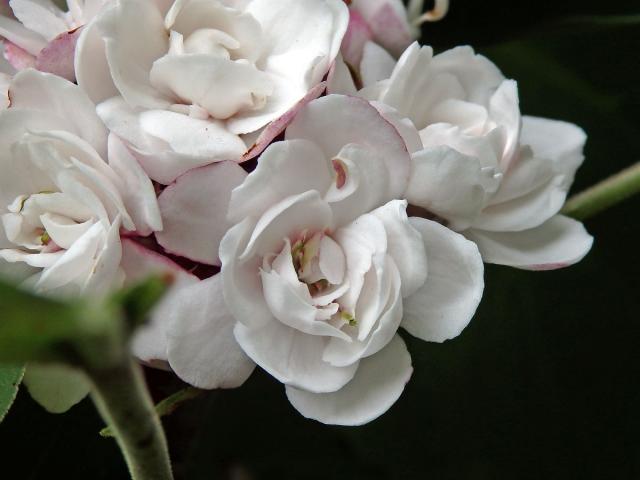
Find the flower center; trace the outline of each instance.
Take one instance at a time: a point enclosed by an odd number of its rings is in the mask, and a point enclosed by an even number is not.
[[[7,212],[0,217],[7,239],[19,248],[37,252],[50,253],[68,248],[91,224],[90,216],[64,194],[57,192],[44,191],[35,194],[27,195],[19,195],[7,208]]]

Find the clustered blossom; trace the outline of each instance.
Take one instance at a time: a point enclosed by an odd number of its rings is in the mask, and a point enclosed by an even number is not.
[[[257,365],[284,384],[289,401],[302,415],[325,423],[351,425],[369,422],[388,410],[400,396],[414,369],[400,330],[426,341],[441,342],[458,336],[474,316],[484,289],[483,261],[534,270],[559,268],[578,262],[593,243],[582,224],[559,214],[584,154],[585,132],[569,123],[520,115],[516,82],[505,78],[495,65],[466,46],[436,54],[414,42],[420,23],[444,16],[449,2],[438,0],[433,11],[422,14],[422,0],[411,1],[408,9],[398,0],[92,0],[69,2],[67,13],[45,0],[12,0],[0,18],[4,60],[0,67],[0,273],[50,296],[101,296],[153,274],[170,274],[176,281],[131,342],[133,354],[147,365],[170,370],[197,388],[232,388],[242,385]],[[31,375],[27,385],[41,397],[41,375]],[[85,387],[72,394],[60,410],[78,401]]]

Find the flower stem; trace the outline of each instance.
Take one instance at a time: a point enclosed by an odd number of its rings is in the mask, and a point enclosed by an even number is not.
[[[568,200],[563,209],[562,213],[578,220],[583,220],[593,216],[602,211],[640,192],[640,162],[637,163],[606,179],[580,193],[575,195]]]
[[[178,391],[159,402],[155,407],[155,410],[159,418],[170,414],[183,403],[195,398],[206,392],[207,391],[192,387],[187,387]],[[107,426],[99,432],[100,436],[105,437],[114,437],[113,432],[111,427]]]
[[[166,439],[162,427],[144,383],[141,367],[130,359],[103,369],[89,369],[87,373],[94,384],[93,399],[100,413],[111,429],[123,454],[133,480],[173,480]]]

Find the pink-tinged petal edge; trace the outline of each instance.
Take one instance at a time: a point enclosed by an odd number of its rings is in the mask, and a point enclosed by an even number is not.
[[[255,142],[243,156],[240,162],[244,162],[252,159],[261,154],[278,135],[280,135],[293,120],[301,108],[310,102],[316,99],[322,95],[326,89],[326,82],[321,82],[310,90],[303,98],[296,103],[293,107],[280,117],[267,125]]]
[[[17,70],[21,70],[33,67],[35,66],[36,58],[25,50],[16,45],[8,40],[4,39],[3,41],[4,45],[4,52],[6,60]]]
[[[144,258],[144,261],[149,267],[148,271],[152,271],[151,265],[155,271],[162,270],[170,274],[183,274],[195,277],[193,274],[168,257],[148,248],[132,239],[133,238],[121,237],[123,248],[128,249],[135,250],[136,254]],[[140,268],[136,267],[135,275],[136,279],[147,275],[147,271],[140,271]],[[128,269],[124,258],[123,261],[123,267],[126,273]],[[127,276],[131,276],[130,272]]]
[[[391,5],[386,4],[369,18],[369,25],[373,32],[375,40],[394,55],[398,58],[414,40],[409,29],[408,24],[405,19],[399,18],[396,12]]]
[[[373,32],[361,14],[354,9],[350,9],[350,14],[348,28],[343,39],[341,50],[344,60],[354,68],[358,68],[362,59],[364,47],[365,44],[373,39]]]
[[[80,35],[82,27],[62,33],[55,38],[44,48],[40,52],[35,60],[35,68],[41,71],[51,73],[57,75],[70,81],[75,82],[75,73],[74,62],[76,43]]]

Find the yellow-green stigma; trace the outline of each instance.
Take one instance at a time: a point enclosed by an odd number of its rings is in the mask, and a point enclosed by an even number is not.
[[[353,315],[347,312],[344,312],[344,311],[340,313],[341,318],[345,321],[351,326],[353,327],[357,326],[357,321]]]
[[[48,232],[44,231],[44,233],[40,236],[40,240],[41,244],[46,246],[47,245],[50,243],[51,239],[50,234],[49,236]]]

